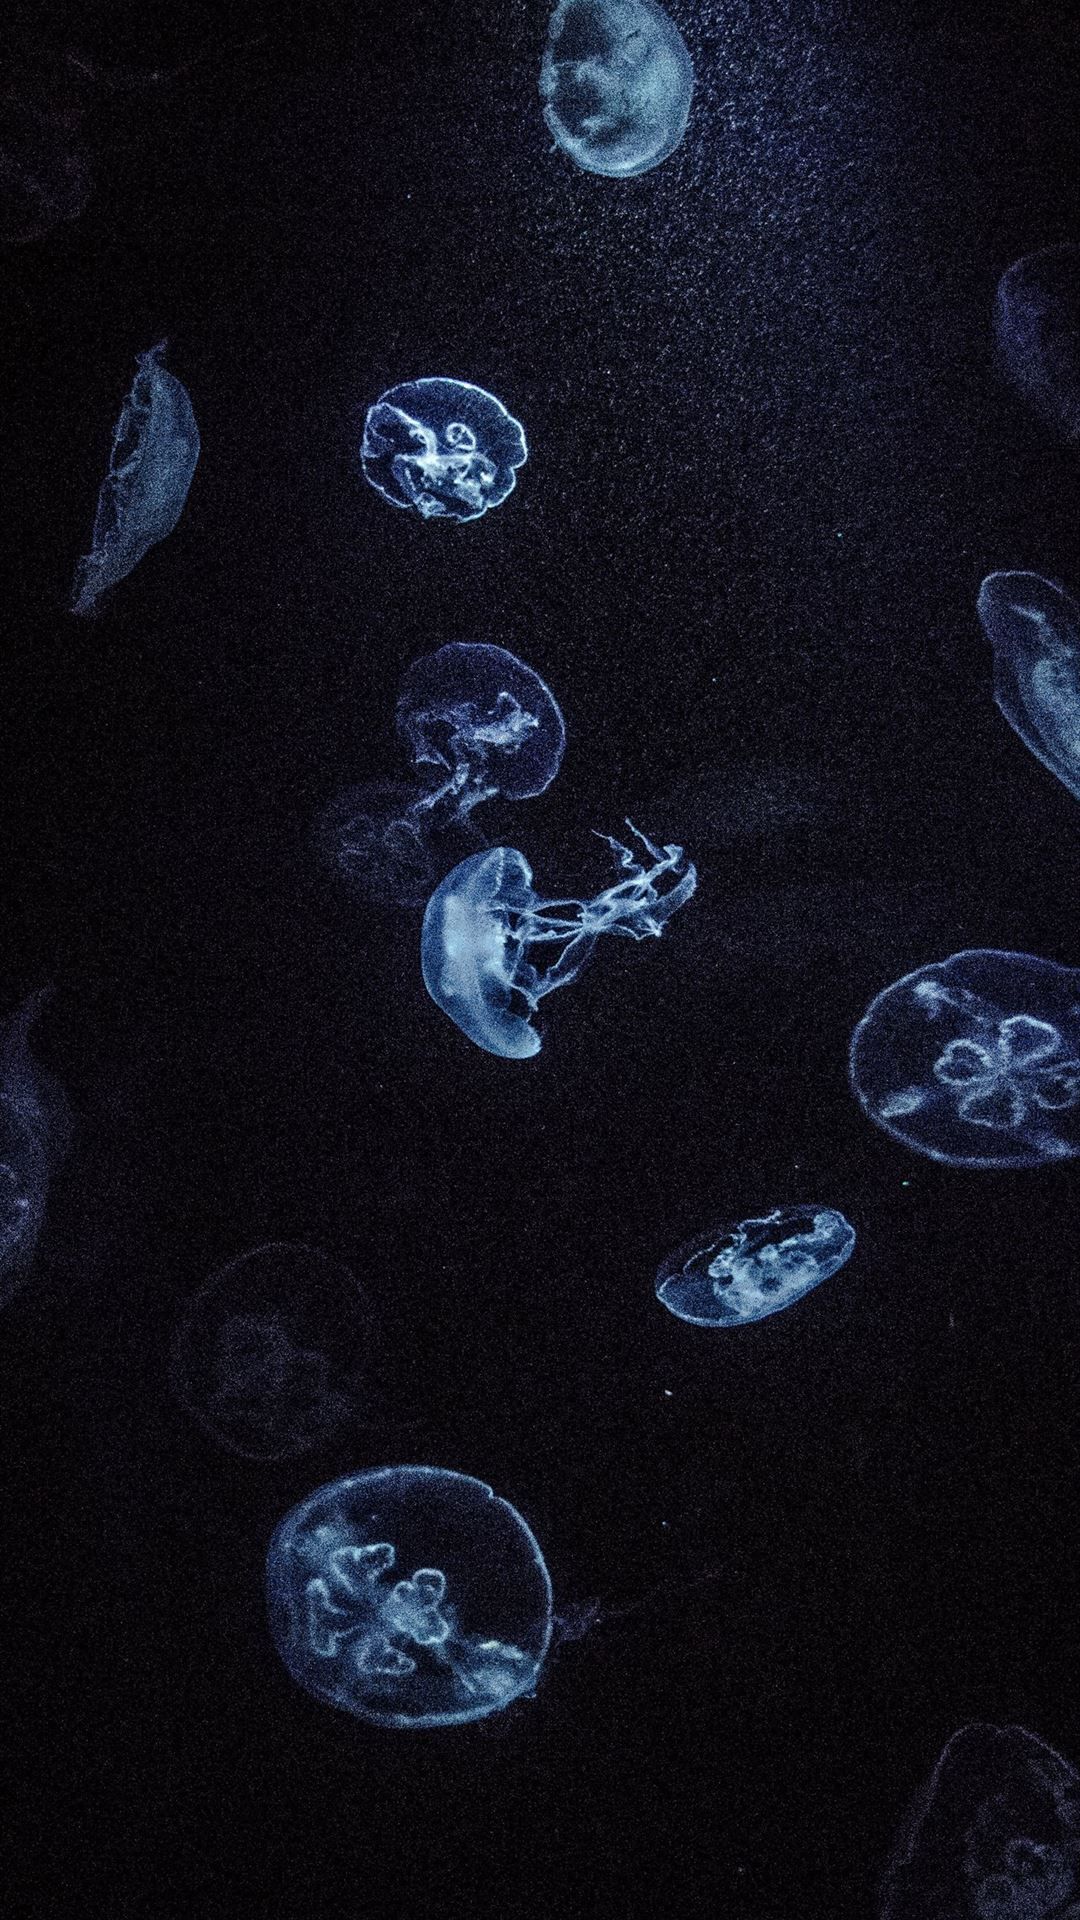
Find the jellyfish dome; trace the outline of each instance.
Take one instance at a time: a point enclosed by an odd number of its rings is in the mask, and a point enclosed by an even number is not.
[[[540,1547],[522,1516],[486,1484],[470,1476],[424,1465],[370,1470],[323,1485],[286,1515],[274,1533],[266,1562],[270,1633],[292,1679],[318,1699],[385,1728],[430,1728],[474,1722],[506,1707],[516,1698],[533,1693],[552,1637],[552,1589]]]
[[[476,385],[448,378],[423,378],[390,388],[367,412],[361,448],[361,463],[366,479],[391,505],[412,510],[425,519],[475,520],[506,499],[516,484],[516,471],[528,458],[524,431],[499,400]]]
[[[70,1135],[70,1117],[66,1101],[56,1081],[32,1058],[28,1039],[51,989],[31,994],[0,1031],[0,1305],[6,1304],[19,1287],[31,1266],[45,1215],[47,1196],[53,1172],[66,1153]]]
[[[1031,1167],[1080,1155],[1080,972],[1029,954],[969,949],[908,974],[879,993],[853,1032],[849,1063],[852,1088],[868,1116],[897,1140],[930,1158],[952,1165],[980,1168]]]
[[[1080,245],[1065,242],[1019,258],[1003,275],[997,287],[994,311],[995,332],[1001,364],[1008,379],[1051,427],[1071,443],[1080,440]]]
[[[562,714],[551,692],[539,675],[508,651],[491,644],[450,643],[416,660],[403,676],[397,706],[397,727],[419,770],[431,776],[431,790],[421,804],[431,807],[449,800],[460,815],[497,794],[513,801],[540,795],[553,780],[562,762],[566,738]]]
[[[855,1246],[855,1232],[842,1214],[828,1208],[790,1206],[698,1235],[665,1260],[656,1278],[656,1296],[675,1316],[694,1325],[716,1327],[742,1325],[768,1317],[797,1301],[844,1266]]]
[[[994,651],[994,696],[999,709],[1029,750],[1076,796],[1080,799],[1080,606],[1061,586],[1032,572],[996,572],[983,580],[978,601],[979,618]]]
[[[629,178],[654,168],[674,151],[685,134],[694,83],[693,65],[679,30],[656,0],[560,0],[550,20],[539,80],[544,119],[556,142],[584,171],[615,178]]]

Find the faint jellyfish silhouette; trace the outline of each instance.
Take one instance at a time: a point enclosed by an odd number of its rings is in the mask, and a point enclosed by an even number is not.
[[[952,1735],[900,1830],[882,1880],[880,1920],[1016,1920],[1080,1920],[1080,1777],[1057,1752],[1022,1727],[973,1723]]]
[[[150,547],[164,539],[175,527],[184,506],[200,450],[199,435],[187,389],[159,362],[167,344],[163,341],[137,357],[138,370],[114,430],[109,469],[99,494],[90,553],[78,561],[71,612],[81,616],[94,613],[99,596],[131,573]]]
[[[656,0],[560,0],[550,20],[539,80],[544,119],[558,145],[585,171],[620,179],[644,173],[668,157],[681,142],[687,125],[694,81],[693,65],[680,32]]]
[[[475,520],[506,499],[516,484],[516,471],[528,458],[524,430],[495,397],[475,385],[449,378],[423,378],[390,388],[367,412],[361,448],[361,462],[366,479],[390,504],[417,512],[424,519],[447,518],[460,522]]]
[[[272,1537],[266,1565],[270,1629],[280,1657],[293,1679],[314,1696],[378,1726],[402,1728],[449,1726],[481,1719],[534,1692],[552,1635],[552,1589],[539,1545],[521,1515],[486,1484],[467,1475],[421,1465],[370,1470],[322,1486],[285,1516]]]
[[[767,1317],[794,1303],[844,1266],[855,1246],[855,1233],[843,1215],[829,1208],[787,1205],[761,1217],[723,1225],[706,1234],[697,1235],[664,1261],[656,1278],[656,1294],[676,1317],[695,1325],[715,1327],[742,1325]]]
[[[1072,443],[1080,439],[1080,246],[1065,242],[1019,258],[1003,275],[996,291],[994,322],[1000,361],[1007,377],[1047,423]]]
[[[978,600],[978,615],[994,650],[994,690],[997,706],[1023,742],[1075,797],[1080,798],[1080,607],[1063,588],[1033,572],[996,572],[983,580]]]
[[[276,1460],[298,1455],[327,1440],[341,1425],[369,1418],[374,1322],[370,1306],[349,1268],[311,1247],[297,1243],[269,1243],[246,1252],[212,1275],[187,1304],[175,1330],[170,1365],[172,1390],[184,1408],[220,1446],[249,1460]]]
[[[986,1168],[1034,1166],[1080,1154],[1080,972],[1034,956],[993,950],[966,950],[908,974],[878,994],[853,1032],[849,1063],[852,1088],[868,1116],[892,1136],[930,1158],[953,1165]]]
[[[48,987],[29,996],[0,1032],[0,1305],[6,1304],[22,1283],[32,1261],[43,1222],[51,1173],[66,1151],[71,1131],[67,1104],[55,1080],[31,1057],[28,1036],[52,990]]]
[[[83,128],[90,94],[87,73],[72,55],[16,37],[15,43],[3,49],[3,81],[0,87],[0,241],[20,245],[42,237],[56,226],[79,217],[90,198],[94,184],[90,152]]]
[[[434,818],[420,809],[421,796],[406,782],[370,781],[347,790],[326,809],[316,828],[316,843],[354,895],[375,906],[421,906],[427,900],[440,875],[461,858],[463,845],[478,838],[466,822]]]
[[[659,849],[627,821],[652,864],[645,869],[629,848],[607,835],[598,835],[611,847],[626,877],[590,900],[541,898],[533,889],[531,869],[520,851],[498,846],[467,858],[444,879],[427,905],[421,935],[422,974],[430,996],[470,1039],[486,1051],[507,1058],[527,1058],[539,1052],[542,1039],[531,1021],[542,997],[576,978],[593,953],[598,936],[607,933],[633,938],[660,937],[668,920],[693,895],[697,872],[677,844]],[[546,946],[554,950],[554,960],[541,972],[530,957],[530,950]],[[675,882],[665,894],[658,885],[670,874]]]

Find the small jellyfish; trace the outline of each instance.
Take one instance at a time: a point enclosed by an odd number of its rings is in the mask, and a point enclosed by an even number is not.
[[[648,171],[668,157],[681,142],[687,125],[694,80],[693,65],[679,30],[656,0],[560,0],[550,20],[539,80],[544,119],[558,145],[586,172],[622,179]]]
[[[473,384],[447,378],[423,378],[392,387],[367,411],[361,448],[361,462],[366,479],[390,504],[417,512],[423,519],[442,518],[462,522],[474,520],[506,499],[516,484],[516,471],[528,458],[524,430],[495,397]]]
[[[976,949],[964,951],[910,973],[877,994],[853,1033],[849,1063],[852,1088],[868,1116],[896,1139],[928,1157],[952,1165],[983,1168],[1028,1167],[1080,1155],[1080,972],[1027,954]]]
[[[131,573],[148,550],[172,532],[182,512],[199,455],[200,441],[190,399],[185,387],[160,363],[165,341],[137,356],[138,370],[114,430],[109,469],[99,494],[90,553],[79,561],[75,576],[72,612],[80,616],[92,614],[101,595]]]
[[[421,934],[422,975],[430,996],[475,1044],[500,1057],[520,1059],[537,1054],[542,1040],[531,1020],[543,996],[575,979],[591,956],[599,935],[609,933],[637,939],[660,936],[668,920],[694,893],[697,875],[677,844],[657,848],[628,822],[651,863],[646,869],[629,848],[607,835],[599,835],[612,849],[625,877],[592,899],[543,899],[533,890],[531,869],[521,853],[514,848],[496,847],[467,858],[446,877],[428,902]],[[551,963],[541,971],[529,954],[547,946],[553,953]],[[659,888],[669,874],[674,882],[666,893]]]
[[[43,1221],[51,1172],[66,1150],[71,1129],[67,1105],[55,1081],[31,1056],[28,1037],[51,990],[45,989],[30,996],[5,1026],[0,1037],[0,1305],[6,1304],[23,1281],[31,1264]]]
[[[1080,795],[1080,607],[1063,588],[1033,572],[996,572],[983,580],[978,600],[978,615],[994,651],[994,693],[998,708],[1028,748],[1079,799]]]
[[[882,1880],[880,1920],[1078,1920],[1080,1920],[1080,1777],[1056,1751],[1022,1727],[974,1723],[961,1728],[948,1742],[900,1830]]]
[[[1020,258],[1002,276],[995,295],[994,326],[1001,364],[1007,377],[1047,423],[1071,443],[1080,440],[1080,246],[1065,242]]]
[[[270,1632],[291,1678],[315,1697],[378,1726],[432,1729],[481,1719],[534,1692],[552,1634],[552,1589],[540,1547],[521,1515],[486,1484],[467,1475],[422,1465],[369,1470],[320,1487],[285,1516],[273,1535],[266,1561]]]
[[[841,1213],[823,1207],[787,1206],[761,1217],[721,1226],[704,1235],[699,1234],[664,1261],[656,1277],[656,1295],[675,1316],[694,1325],[716,1327],[742,1325],[763,1319],[794,1303],[845,1265],[855,1246],[855,1232]]]

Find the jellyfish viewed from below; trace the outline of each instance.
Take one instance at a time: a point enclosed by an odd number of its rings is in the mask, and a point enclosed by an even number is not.
[[[29,997],[0,1032],[0,1306],[6,1303],[19,1288],[31,1264],[42,1225],[52,1172],[67,1150],[70,1122],[66,1103],[54,1079],[31,1057],[29,1035],[51,990],[47,988]]]
[[[1024,572],[997,572],[984,579],[978,599],[978,614],[994,652],[994,689],[997,706],[1023,742],[1075,797],[1080,798],[1080,606],[1063,588],[1037,574]]]
[[[367,413],[361,447],[362,469],[369,482],[390,504],[417,512],[423,519],[475,520],[505,500],[516,484],[516,472],[528,457],[523,427],[493,395],[470,383],[436,376],[403,383],[386,391]]]
[[[289,1675],[314,1697],[384,1728],[435,1728],[479,1720],[534,1692],[552,1635],[552,1589],[540,1547],[521,1515],[486,1484],[467,1475],[422,1465],[370,1470],[323,1485],[285,1516],[273,1535],[266,1565],[271,1635]]]
[[[677,844],[658,848],[630,825],[650,864],[646,867],[626,845],[603,834],[625,876],[593,899],[543,899],[534,891],[532,871],[521,852],[497,846],[466,859],[445,878],[427,905],[421,935],[422,973],[429,995],[468,1037],[486,1051],[507,1058],[529,1058],[541,1049],[541,1036],[531,1022],[543,996],[575,979],[591,956],[600,934],[618,934],[638,940],[661,935],[668,920],[694,894],[697,871]],[[537,965],[546,951],[551,956],[546,965]]]
[[[880,1920],[1020,1920],[1080,1920],[1080,1777],[1056,1751],[1022,1727],[975,1723],[962,1728],[949,1740],[899,1832],[881,1883]]]
[[[930,1158],[953,1165],[981,1168],[1029,1167],[1080,1155],[1080,972],[1037,957],[993,950],[967,950],[912,972],[879,993],[854,1031],[849,1059],[852,1088],[868,1116],[895,1138]]]
[[[794,1303],[840,1269],[850,1257],[855,1245],[855,1231],[841,1214],[829,1208],[788,1205],[762,1217],[724,1225],[694,1237],[662,1264],[656,1279],[656,1296],[675,1316],[694,1325],[714,1327],[734,1326],[760,1320]]]
[[[678,28],[655,0],[560,0],[550,20],[539,80],[544,119],[556,142],[584,171],[622,179],[646,172],[667,158],[681,142],[687,125],[694,81],[693,64]]]
[[[1006,376],[1049,426],[1071,443],[1080,440],[1080,245],[1065,242],[1022,257],[1005,272],[998,285],[994,309],[994,323],[1000,361]]]
[[[76,570],[72,611],[81,616],[93,613],[102,594],[130,574],[149,549],[173,531],[183,509],[200,452],[199,436],[188,391],[161,363],[165,341],[137,356],[138,370],[114,431],[109,469],[99,494],[90,553],[81,559]]]

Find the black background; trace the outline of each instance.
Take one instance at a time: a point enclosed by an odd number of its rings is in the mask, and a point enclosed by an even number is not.
[[[967,1719],[1019,1720],[1077,1760],[1077,1171],[971,1174],[917,1160],[870,1127],[846,1087],[847,1037],[872,994],[903,971],[972,944],[1080,962],[1077,805],[997,714],[974,598],[985,571],[1022,566],[1077,584],[1077,454],[1055,446],[995,371],[989,311],[998,274],[1019,253],[1079,234],[1080,31],[1070,5],[678,4],[698,83],[687,138],[663,167],[626,184],[586,176],[550,148],[535,94],[546,9],[516,0],[385,6],[34,12],[33,34],[111,67],[196,67],[138,88],[88,82],[86,127],[98,188],[80,219],[3,254],[3,1004],[55,980],[37,1043],[77,1116],[32,1277],[2,1318],[0,1598],[4,1613],[5,1913],[141,1915],[721,1915],[741,1920],[866,1916],[900,1811],[949,1734]],[[483,818],[553,893],[608,884],[601,830],[630,817],[697,858],[700,890],[658,943],[608,942],[576,985],[545,1004],[543,1054],[523,1064],[485,1057],[430,1004],[418,975],[418,915],[372,912],[342,894],[311,854],[310,824],[342,785],[402,771],[391,716],[403,666],[450,638],[504,643],[546,676],[565,712],[570,746],[546,796]],[[599,1603],[592,1629],[553,1651],[536,1698],[475,1729],[411,1736],[373,1731],[309,1700],[279,1667],[263,1622],[262,1557],[280,1514],[323,1479],[403,1458],[477,1473],[522,1509],[542,1543],[566,1623]],[[213,1267],[272,1236],[309,1238],[351,1263],[380,1313],[371,1421],[303,1460],[267,1467],[224,1456],[170,1399],[164,1365],[177,1308]],[[390,511],[356,471],[363,410],[386,386],[429,372],[476,380],[525,423],[531,455],[508,502],[476,524],[447,528]],[[64,612],[134,354],[162,337],[196,407],[203,452],[181,523],[89,625]],[[841,1207],[860,1235],[851,1264],[793,1310],[731,1336],[685,1327],[656,1305],[654,1269],[699,1224],[798,1199]]]

